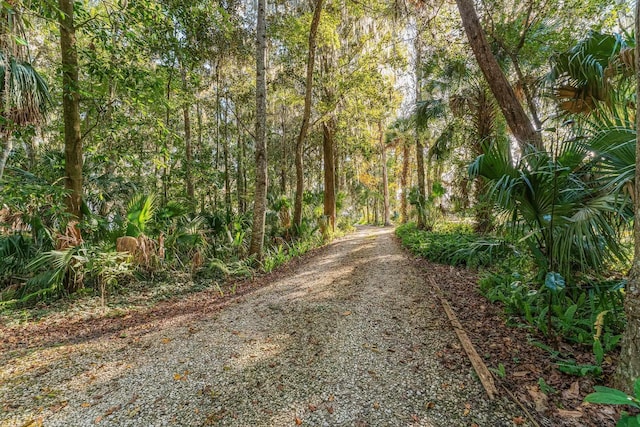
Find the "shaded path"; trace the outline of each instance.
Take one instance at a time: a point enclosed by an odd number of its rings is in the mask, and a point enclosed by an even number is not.
[[[15,425],[41,418],[46,426],[95,425],[184,425],[293,426],[299,423],[311,426],[472,426],[511,426],[519,411],[506,401],[488,402],[468,363],[461,361],[451,370],[442,363],[443,355],[460,347],[439,304],[393,237],[393,230],[367,227],[336,242],[286,276],[265,287],[237,299],[235,303],[206,317],[163,327],[132,340],[98,339],[56,348],[46,348],[9,362],[1,371],[0,401],[12,401],[2,416],[4,424]]]

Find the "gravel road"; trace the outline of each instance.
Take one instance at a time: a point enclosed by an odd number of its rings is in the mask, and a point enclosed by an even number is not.
[[[235,302],[203,319],[180,318],[131,341],[124,331],[119,338],[102,338],[56,347],[41,348],[8,361],[0,370],[0,425],[91,426],[297,426],[512,426],[522,415],[516,405],[502,398],[489,402],[469,363],[458,359],[453,370],[442,362],[445,354],[462,354],[456,337],[442,309],[423,277],[397,243],[391,228],[363,227],[353,234],[332,243],[288,274],[253,292],[237,298]]]

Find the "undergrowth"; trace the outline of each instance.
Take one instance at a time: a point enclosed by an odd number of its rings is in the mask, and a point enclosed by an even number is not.
[[[590,348],[593,354],[593,364],[577,364],[570,354],[565,354],[546,344],[537,344],[548,351],[560,370],[573,375],[601,375],[606,353],[614,350],[619,343],[624,326],[623,291],[625,282],[616,276],[606,277],[583,273],[567,283],[559,276],[541,276],[536,263],[526,249],[498,236],[481,236],[474,233],[470,224],[462,222],[450,222],[440,221],[432,231],[419,230],[414,223],[405,224],[398,227],[396,232],[402,242],[411,252],[432,262],[479,269],[479,290],[491,302],[502,304],[508,321],[514,325],[525,326],[557,343],[559,340]]]

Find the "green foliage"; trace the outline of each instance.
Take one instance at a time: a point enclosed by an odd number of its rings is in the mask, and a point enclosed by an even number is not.
[[[627,406],[636,410],[640,410],[640,377],[634,382],[634,388],[633,395],[629,395],[622,391],[612,388],[600,386],[595,386],[595,392],[590,394],[585,397],[584,402],[612,405],[622,405]],[[640,427],[640,415],[633,415],[627,412],[623,411],[620,419],[615,426],[620,427]]]
[[[434,262],[452,265],[462,265],[472,267],[489,266],[503,262],[513,254],[513,248],[497,240],[479,236],[472,233],[468,224],[460,224],[444,226],[443,231],[435,231],[431,232],[417,229],[416,223],[408,223],[398,227],[396,231],[404,246],[408,247],[413,253]]]
[[[153,219],[157,209],[155,196],[152,194],[147,195],[141,194],[137,194],[128,203],[126,216],[128,221],[127,226],[126,235],[136,237],[145,233],[148,223]]]

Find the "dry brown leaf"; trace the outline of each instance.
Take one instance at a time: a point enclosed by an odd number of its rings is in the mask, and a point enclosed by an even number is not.
[[[377,410],[381,407],[380,406],[379,402],[374,402],[373,407],[373,408]]]
[[[296,417],[295,419],[295,423],[296,425],[300,425],[302,424],[302,420],[300,418]]]
[[[346,311],[342,313],[344,317],[345,316],[348,316],[352,314],[352,312],[350,311]]]
[[[332,406],[327,406],[327,408],[326,408],[328,413],[331,414],[333,414],[334,410]]]
[[[540,413],[544,413],[548,408],[548,399],[547,395],[540,391],[538,385],[535,385],[527,387],[527,391],[533,400],[535,405],[536,411]]]
[[[514,417],[512,420],[514,424],[519,425],[523,425],[525,423],[525,419],[523,417],[519,416],[518,417]]]
[[[101,416],[97,416],[94,421],[95,424],[97,424],[101,422],[103,417]]]
[[[575,380],[568,389],[563,391],[562,394],[563,398],[568,399],[573,399],[578,400],[580,399],[580,395],[579,382]]]
[[[317,406],[313,405],[314,404],[310,404],[309,403],[308,408],[311,412],[315,412],[317,410]]]
[[[430,401],[426,403],[425,406],[426,409],[433,409],[435,407],[435,403],[431,401]]]
[[[578,410],[568,410],[558,409],[557,411],[559,416],[563,417],[564,418],[579,418],[583,415],[582,411]]]
[[[328,398],[329,403],[330,402],[333,402],[335,399],[334,395],[330,395]]]

